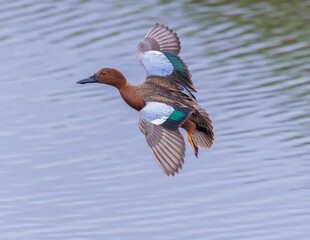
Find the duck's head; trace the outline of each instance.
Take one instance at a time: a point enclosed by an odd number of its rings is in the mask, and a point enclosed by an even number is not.
[[[119,88],[124,85],[125,85],[127,81],[121,72],[116,69],[110,68],[105,68],[101,69],[96,73],[90,77],[79,81],[78,80],[77,84],[96,83],[99,83],[111,85],[115,87]]]

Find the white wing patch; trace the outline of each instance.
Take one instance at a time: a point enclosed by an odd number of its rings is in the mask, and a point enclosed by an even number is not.
[[[158,102],[147,102],[145,107],[141,110],[140,111],[140,119],[144,120],[151,123],[156,124],[154,125],[159,125],[165,122],[169,116],[173,113],[175,109],[172,107],[166,104]]]
[[[141,54],[140,52],[138,56],[139,60],[142,64],[146,72],[147,76],[162,76],[162,77],[170,75],[173,73],[174,68],[173,66],[166,56],[162,53],[158,51],[147,51],[142,53]]]

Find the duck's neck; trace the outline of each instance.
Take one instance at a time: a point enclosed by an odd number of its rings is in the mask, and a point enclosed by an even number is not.
[[[140,93],[139,95],[138,87],[129,83],[127,80],[125,83],[118,87],[118,89],[120,93],[121,96],[127,104],[136,110],[139,111],[145,106],[145,103],[141,95]]]

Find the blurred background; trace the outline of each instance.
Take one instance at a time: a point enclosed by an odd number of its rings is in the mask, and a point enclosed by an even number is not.
[[[274,240],[309,239],[310,231],[310,75],[310,14],[310,0],[227,1],[221,0],[199,1],[85,1],[71,0],[45,1],[23,0],[16,1],[0,0],[0,235],[0,239],[28,240],[57,239],[63,240],[110,239],[199,239],[204,240],[259,239]],[[135,57],[136,47],[156,21],[168,25],[178,33],[182,44],[181,58],[188,64],[198,91],[196,95],[201,105],[208,110],[214,122],[216,139],[214,147],[210,151],[201,150],[197,160],[188,144],[185,165],[177,177],[166,177],[156,163],[138,126],[138,114],[123,102],[114,88],[98,84],[76,85],[76,81],[89,76],[102,67],[113,67],[122,71],[128,80],[136,84],[143,81],[145,74]]]

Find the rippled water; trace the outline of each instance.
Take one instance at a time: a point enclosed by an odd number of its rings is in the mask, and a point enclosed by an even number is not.
[[[310,79],[309,75],[310,55],[309,1],[206,1],[132,1],[128,2],[110,1],[33,1],[2,1],[0,5],[0,182],[0,239],[75,239],[215,239],[309,239],[310,231],[310,114]],[[173,178],[165,176],[155,162],[137,125],[138,114],[121,101],[115,89],[101,85],[82,86],[74,84],[77,80],[87,77],[103,66],[119,68],[131,82],[138,83],[144,79],[144,71],[135,59],[135,48],[153,24],[158,21],[172,27],[180,36],[182,43],[181,57],[188,63],[198,90],[197,99],[208,110],[214,121],[216,140],[214,148],[209,151],[200,151],[200,158],[196,159],[188,145],[185,165],[180,174]]]

